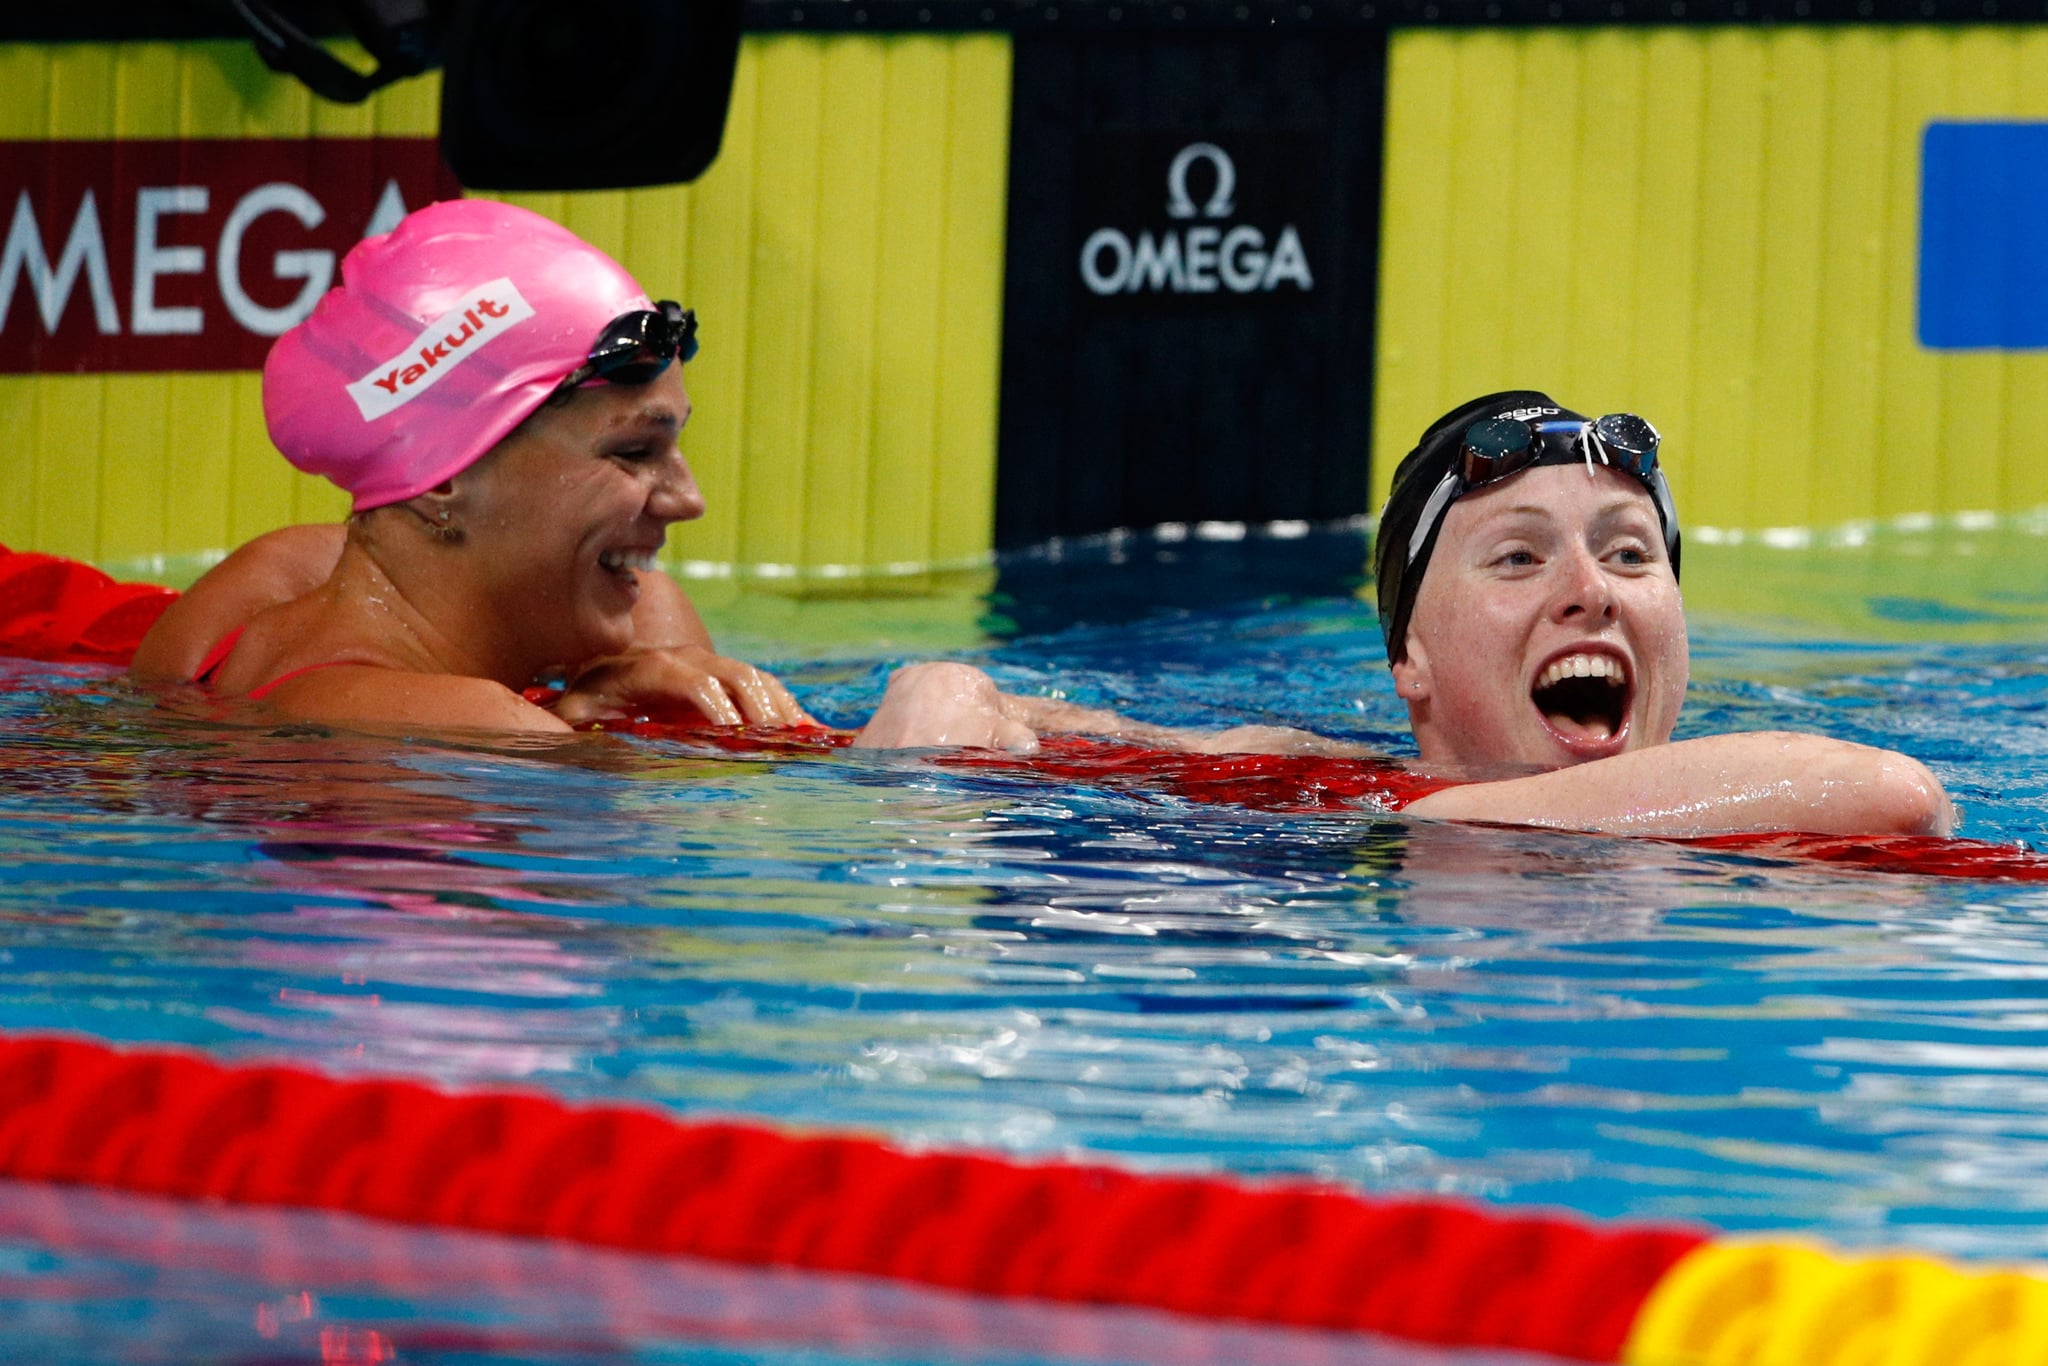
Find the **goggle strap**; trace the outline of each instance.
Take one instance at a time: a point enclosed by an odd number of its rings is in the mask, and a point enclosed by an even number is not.
[[[1644,480],[1659,514],[1666,544],[1667,558],[1675,559],[1673,553],[1679,534],[1679,529],[1675,506],[1668,483],[1662,468],[1653,468]]]
[[[1462,480],[1457,471],[1453,470],[1445,474],[1426,502],[1410,536],[1406,552],[1406,564],[1411,568],[1417,560],[1449,504],[1459,493]]]

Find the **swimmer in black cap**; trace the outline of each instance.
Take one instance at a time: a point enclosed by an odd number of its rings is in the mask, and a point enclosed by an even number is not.
[[[1671,743],[1690,667],[1678,577],[1680,530],[1650,423],[1628,414],[1589,419],[1532,390],[1476,398],[1438,419],[1397,469],[1375,544],[1378,603],[1390,664],[1426,769],[1478,776],[1512,767],[1524,775],[1466,782],[1425,795],[1402,808],[1410,814],[1669,836],[1770,829],[1859,834],[1948,834],[1956,816],[1943,787],[1921,763],[1900,754],[1813,735],[1777,732],[1730,734]],[[1155,746],[1212,751],[1366,755],[1360,747],[1284,728],[1251,727],[1195,736],[1049,700],[1001,695],[980,671],[958,664],[913,666],[899,675],[860,744],[981,744],[1026,752],[1048,731],[1105,734]]]
[[[1535,391],[1511,391],[1472,400],[1437,421],[1397,469],[1375,543],[1375,577],[1386,653],[1425,763],[1573,765],[1667,742],[1683,699],[1689,662],[1678,578],[1681,537],[1666,478],[1657,465],[1659,437],[1647,420],[1619,413],[1591,420]]]

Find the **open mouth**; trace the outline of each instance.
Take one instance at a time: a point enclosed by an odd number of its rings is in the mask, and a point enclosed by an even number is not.
[[[1531,691],[1532,699],[1553,731],[1569,741],[1598,743],[1618,737],[1628,718],[1631,687],[1624,661],[1604,653],[1582,652],[1566,655],[1550,663],[1539,675]]]
[[[599,558],[600,567],[615,575],[630,578],[637,572],[651,571],[654,567],[656,550],[611,549],[602,553]]]

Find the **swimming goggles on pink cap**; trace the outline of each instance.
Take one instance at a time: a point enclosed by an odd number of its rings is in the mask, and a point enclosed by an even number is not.
[[[1614,413],[1590,421],[1576,417],[1541,418],[1506,415],[1476,421],[1465,430],[1454,468],[1447,471],[1425,504],[1409,538],[1406,560],[1412,566],[1432,537],[1450,503],[1468,491],[1505,479],[1535,465],[1585,462],[1589,469],[1597,463],[1631,475],[1646,485],[1659,512],[1671,558],[1676,559],[1678,527],[1667,484],[1658,468],[1659,432],[1646,420],[1633,414]]]
[[[698,353],[696,314],[672,300],[659,301],[653,310],[640,310],[621,315],[606,327],[584,361],[558,384],[549,401],[556,401],[582,385],[594,381],[631,385],[645,384],[657,378],[674,361],[690,362]]]

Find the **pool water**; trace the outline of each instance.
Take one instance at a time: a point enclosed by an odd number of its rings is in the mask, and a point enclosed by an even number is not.
[[[307,726],[243,726],[154,708],[99,669],[0,664],[0,1028],[199,1047],[220,1060],[289,1059],[341,1075],[405,1075],[884,1135],[903,1144],[1084,1157],[1149,1170],[1316,1174],[1371,1192],[1427,1192],[1597,1216],[1809,1233],[1849,1247],[1901,1245],[1972,1259],[2048,1259],[2048,887],[1829,868],[1643,840],[1406,822],[1368,811],[1287,814],[862,753],[733,758],[680,740],[596,741],[556,755],[350,737]],[[1498,1361],[1370,1341],[1180,1322],[1157,1314],[996,1304],[876,1282],[673,1262],[290,1211],[234,1211],[0,1183],[0,1353],[9,1359],[175,1361]],[[1005,681],[1182,724],[1283,721],[1407,750],[1368,598],[1359,593],[1362,534],[1341,526],[1304,535],[1110,538],[1012,557],[992,583],[882,611],[856,601],[714,612],[726,648],[775,665],[822,717],[856,723],[902,658],[941,646]],[[1948,782],[1976,839],[2033,842],[2048,828],[2048,538],[2017,524],[1896,531],[1799,549],[1708,542],[1687,549],[1695,680],[1682,733],[1789,726],[1906,749]]]

